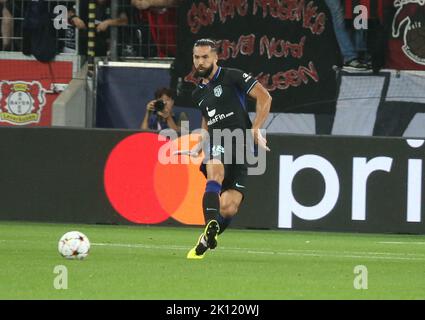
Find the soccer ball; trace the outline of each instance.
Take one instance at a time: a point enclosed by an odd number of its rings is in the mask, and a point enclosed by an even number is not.
[[[64,234],[59,241],[58,246],[58,250],[60,254],[64,257],[68,259],[77,259],[81,260],[87,257],[89,253],[90,247],[90,243],[88,238],[82,233],[78,231],[72,231]]]

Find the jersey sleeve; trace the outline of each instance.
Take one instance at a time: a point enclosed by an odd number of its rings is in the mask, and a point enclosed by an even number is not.
[[[236,85],[241,90],[247,94],[251,91],[254,86],[258,81],[257,79],[247,73],[244,73],[243,71],[236,69],[228,69],[229,75],[232,80]]]
[[[197,108],[198,108],[199,97],[198,96],[197,90],[196,89],[192,91],[191,100],[192,100],[192,104]]]

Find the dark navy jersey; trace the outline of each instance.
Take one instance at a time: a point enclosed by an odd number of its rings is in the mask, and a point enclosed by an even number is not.
[[[197,107],[201,110],[202,114],[206,121],[210,132],[214,129],[247,129],[251,128],[252,124],[246,109],[246,96],[258,81],[248,74],[238,69],[219,67],[212,80],[207,84],[199,83],[197,87],[192,94],[193,101]]]

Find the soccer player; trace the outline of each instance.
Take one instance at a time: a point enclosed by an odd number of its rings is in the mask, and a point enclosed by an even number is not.
[[[235,155],[239,152],[241,145],[232,142],[230,146],[220,137],[218,145],[212,130],[219,129],[239,130],[252,135],[255,144],[269,151],[266,140],[261,134],[260,129],[268,116],[272,99],[267,90],[254,78],[246,73],[236,69],[221,67],[217,65],[218,59],[216,42],[210,39],[200,39],[193,46],[193,61],[197,77],[201,79],[192,94],[193,100],[202,113],[202,128],[206,130],[210,139],[209,147],[206,151],[206,158],[201,166],[201,170],[207,178],[206,188],[203,198],[203,209],[206,226],[197,243],[187,254],[187,259],[202,259],[207,249],[214,249],[217,245],[217,236],[225,230],[238,210],[244,196],[247,171],[246,161],[235,163]],[[246,110],[245,102],[246,94],[256,100],[256,116],[252,124]],[[192,149],[192,154],[199,155],[206,137],[202,137],[200,142]],[[245,142],[242,147],[246,147]]]

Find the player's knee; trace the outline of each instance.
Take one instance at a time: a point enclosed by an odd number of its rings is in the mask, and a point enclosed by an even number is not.
[[[224,179],[224,169],[223,164],[219,161],[215,159],[211,159],[207,164],[207,179],[209,180],[213,180],[221,184],[223,184],[222,183]]]
[[[237,205],[233,203],[229,203],[222,206],[221,205],[220,211],[221,215],[225,218],[230,218],[234,216],[238,211],[238,207]]]
[[[224,173],[220,172],[213,172],[215,173],[211,173],[208,177],[208,180],[213,180],[221,184],[222,184],[222,183],[224,179]]]

